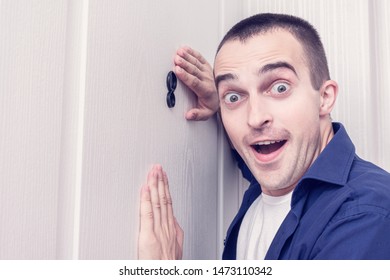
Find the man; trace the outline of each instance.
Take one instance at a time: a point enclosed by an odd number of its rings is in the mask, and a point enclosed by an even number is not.
[[[239,211],[228,231],[223,255],[223,259],[390,259],[390,174],[376,166],[359,158],[342,124],[332,122],[330,115],[336,100],[338,90],[337,83],[330,79],[325,53],[318,34],[312,26],[302,19],[287,15],[259,14],[239,22],[226,34],[217,51],[214,68],[215,83],[218,93],[222,121],[233,146],[244,162],[243,168],[245,177],[252,179]],[[148,176],[148,187],[143,187],[141,198],[140,258],[177,258],[181,256],[183,233],[174,218],[166,178],[161,167],[157,165]],[[206,91],[207,64],[198,52],[180,50],[176,59],[176,72],[181,80],[190,86],[198,96],[201,104],[196,110],[187,114],[188,119],[207,118],[208,112],[215,110],[211,90]],[[153,246],[148,240],[154,239]]]

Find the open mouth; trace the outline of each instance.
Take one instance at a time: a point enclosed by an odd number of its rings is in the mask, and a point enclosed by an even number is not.
[[[274,141],[264,141],[256,143],[253,145],[250,146],[259,154],[266,155],[267,155],[275,152],[284,146],[283,145],[288,141],[286,140],[276,140]]]

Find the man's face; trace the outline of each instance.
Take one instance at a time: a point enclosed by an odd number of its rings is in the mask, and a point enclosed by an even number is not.
[[[263,191],[268,194],[277,196],[285,194],[292,190],[323,148],[323,144],[320,135],[320,93],[312,87],[309,70],[301,44],[289,32],[282,30],[275,30],[251,38],[243,43],[238,40],[225,42],[216,57],[214,70],[219,95],[222,120],[225,128],[234,147],[242,157],[261,186]]]

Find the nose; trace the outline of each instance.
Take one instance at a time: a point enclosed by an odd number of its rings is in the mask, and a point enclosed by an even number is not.
[[[268,126],[272,123],[273,119],[271,112],[269,107],[264,99],[264,97],[257,94],[255,95],[251,95],[249,101],[247,121],[248,124],[251,128],[258,129]]]

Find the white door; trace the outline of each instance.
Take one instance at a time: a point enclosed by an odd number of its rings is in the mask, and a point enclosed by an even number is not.
[[[217,255],[217,142],[218,128],[216,120],[193,123],[184,120],[184,113],[195,104],[194,97],[179,83],[176,92],[176,107],[169,109],[166,103],[167,86],[166,79],[168,72],[172,69],[175,50],[182,44],[189,44],[211,59],[218,40],[218,1],[184,1],[180,0],[160,1],[123,1],[100,0],[89,2],[86,63],[82,160],[82,180],[80,192],[80,211],[78,237],[78,257],[82,259],[99,258],[136,258],[136,240],[138,229],[138,210],[139,188],[146,179],[147,172],[153,163],[161,163],[168,174],[177,217],[185,232],[185,258],[198,259],[215,259]]]
[[[135,259],[137,249],[139,188],[145,182],[147,173],[153,163],[161,163],[168,174],[177,218],[185,231],[184,259],[214,259],[219,257],[218,216],[218,138],[219,128],[215,118],[206,122],[187,122],[183,114],[196,103],[194,96],[179,82],[176,91],[176,107],[169,109],[166,104],[166,76],[173,66],[173,56],[179,46],[186,43],[198,50],[211,62],[219,39],[219,1],[161,0],[83,0],[56,1],[46,0],[0,0],[0,110],[0,259],[43,259],[66,258],[95,259]]]

